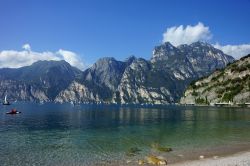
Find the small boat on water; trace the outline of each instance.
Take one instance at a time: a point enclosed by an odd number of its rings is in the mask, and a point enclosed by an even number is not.
[[[2,104],[5,105],[10,105],[10,103],[7,99],[7,95],[5,95],[5,98]]]
[[[13,109],[10,111],[5,113],[8,114],[18,114],[22,113],[16,110],[17,109]]]

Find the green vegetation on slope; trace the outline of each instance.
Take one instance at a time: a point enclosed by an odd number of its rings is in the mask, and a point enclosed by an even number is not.
[[[250,54],[233,63],[228,64],[226,68],[218,70],[209,76],[198,80],[199,81],[194,81],[190,84],[185,93],[185,96],[181,99],[181,103],[186,103],[192,101],[197,104],[206,104],[220,102],[225,102],[244,103],[250,101]]]

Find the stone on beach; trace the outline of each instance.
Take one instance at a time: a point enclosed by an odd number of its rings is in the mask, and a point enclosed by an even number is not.
[[[185,156],[183,154],[180,154],[176,156],[183,157]]]
[[[142,165],[146,162],[143,160],[138,160],[138,164],[141,165]]]
[[[203,159],[206,158],[202,155],[198,157],[201,159]]]
[[[218,156],[213,156],[213,159],[218,159]]]
[[[167,160],[163,159],[160,158],[152,155],[151,155],[147,157],[147,160],[148,164],[159,165],[167,165]]]

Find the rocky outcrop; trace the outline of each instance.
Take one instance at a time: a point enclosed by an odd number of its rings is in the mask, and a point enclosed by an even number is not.
[[[59,103],[66,102],[74,102],[78,103],[89,102],[100,102],[101,100],[98,94],[95,94],[91,91],[84,85],[77,82],[73,81],[69,86],[68,88],[60,92],[56,98],[55,97],[55,102],[61,102]]]
[[[167,86],[171,84],[169,81],[168,83],[163,78],[162,82],[158,80],[162,78],[159,78],[159,73],[158,74],[152,70],[151,63],[145,60],[140,58],[141,59],[136,59],[131,65],[127,67],[122,77],[120,85],[119,84],[118,89],[114,95],[113,100],[113,102],[120,103],[145,103],[164,104],[168,103],[174,100],[171,93],[169,91],[167,87]]]
[[[242,104],[245,103],[250,102],[250,54],[233,63],[229,64],[226,68],[216,71],[210,75],[199,80],[191,83],[192,84],[188,87],[180,101],[181,104],[204,104],[227,103],[238,103]]]
[[[0,81],[0,93],[3,99],[4,98],[4,95],[8,94],[8,99],[12,100],[25,101],[49,101],[49,99],[47,95],[45,93],[39,86],[33,85],[23,82],[21,82],[13,80],[4,80]],[[6,93],[7,92],[9,93]]]

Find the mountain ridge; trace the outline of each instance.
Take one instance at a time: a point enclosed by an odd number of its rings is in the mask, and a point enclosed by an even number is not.
[[[105,57],[100,59],[89,68],[83,71],[81,71],[71,66],[66,61],[42,61],[36,62],[30,66],[11,70],[17,72],[18,76],[14,78],[15,74],[10,73],[4,74],[8,69],[0,69],[0,82],[1,86],[0,97],[3,97],[7,91],[11,91],[11,87],[17,89],[8,96],[14,100],[17,95],[17,100],[68,102],[72,101],[77,102],[95,102],[118,103],[141,103],[164,104],[177,102],[180,98],[188,84],[195,79],[208,75],[216,69],[225,67],[227,63],[234,61],[232,57],[225,54],[211,45],[200,42],[189,45],[183,45],[175,47],[170,43],[163,43],[162,45],[156,46],[153,52],[152,58],[148,60],[131,56],[124,61],[119,61],[112,57]],[[25,69],[30,70],[25,76]]]

